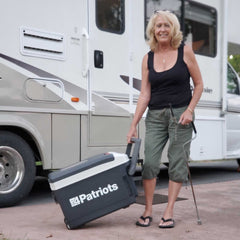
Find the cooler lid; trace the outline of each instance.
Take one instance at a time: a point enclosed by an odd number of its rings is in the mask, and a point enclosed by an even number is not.
[[[130,161],[127,155],[113,152],[110,152],[106,154],[101,154],[90,158],[81,162],[55,172],[50,173],[48,177],[49,177],[50,188],[54,191],[75,183],[108,170],[126,163]]]

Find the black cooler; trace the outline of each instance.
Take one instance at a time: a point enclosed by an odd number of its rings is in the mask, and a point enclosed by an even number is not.
[[[135,171],[141,140],[136,138],[132,139],[135,144],[131,158],[130,159],[131,144],[128,144],[126,154],[122,154],[113,152],[98,155],[66,168],[50,173],[49,178],[50,187],[53,192],[55,199],[61,206],[65,219],[65,223],[68,229],[74,229],[90,221],[110,213],[119,209],[124,208],[135,202],[137,194],[136,187],[132,177]]]

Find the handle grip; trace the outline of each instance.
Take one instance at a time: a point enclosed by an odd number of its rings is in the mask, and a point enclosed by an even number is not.
[[[140,148],[141,144],[141,139],[137,138],[131,138],[131,140],[134,144],[134,147],[132,155],[131,160],[130,166],[128,170],[128,174],[131,176],[135,173],[136,169],[136,166],[138,158]],[[132,147],[132,143],[128,143],[126,151],[126,153],[130,159],[130,157]]]
[[[195,134],[197,134],[197,132],[194,122],[192,120],[191,124]]]
[[[89,68],[89,52],[88,54],[89,46],[89,36],[88,31],[84,28],[82,31],[82,42],[85,44],[82,44],[83,48],[82,55],[83,56],[82,63],[82,75],[83,77],[87,77],[88,72]]]

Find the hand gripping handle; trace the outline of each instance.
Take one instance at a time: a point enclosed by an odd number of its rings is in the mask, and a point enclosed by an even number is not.
[[[130,157],[132,147],[132,143],[128,143],[126,151],[126,153],[131,160],[130,166],[128,170],[128,174],[131,176],[135,173],[136,169],[137,159],[138,161],[139,152],[141,144],[141,139],[137,138],[131,138],[131,141],[135,144],[134,147],[132,155],[132,157]]]

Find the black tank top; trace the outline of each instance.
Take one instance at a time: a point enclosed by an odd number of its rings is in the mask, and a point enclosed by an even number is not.
[[[171,69],[161,72],[156,72],[153,66],[154,52],[150,51],[148,54],[149,81],[151,85],[151,96],[150,101],[148,105],[149,109],[160,109],[167,108],[171,105],[176,108],[186,106],[190,103],[192,96],[190,84],[190,74],[188,70],[187,66],[183,59],[183,44],[178,49],[178,55],[177,60],[175,64]]]

